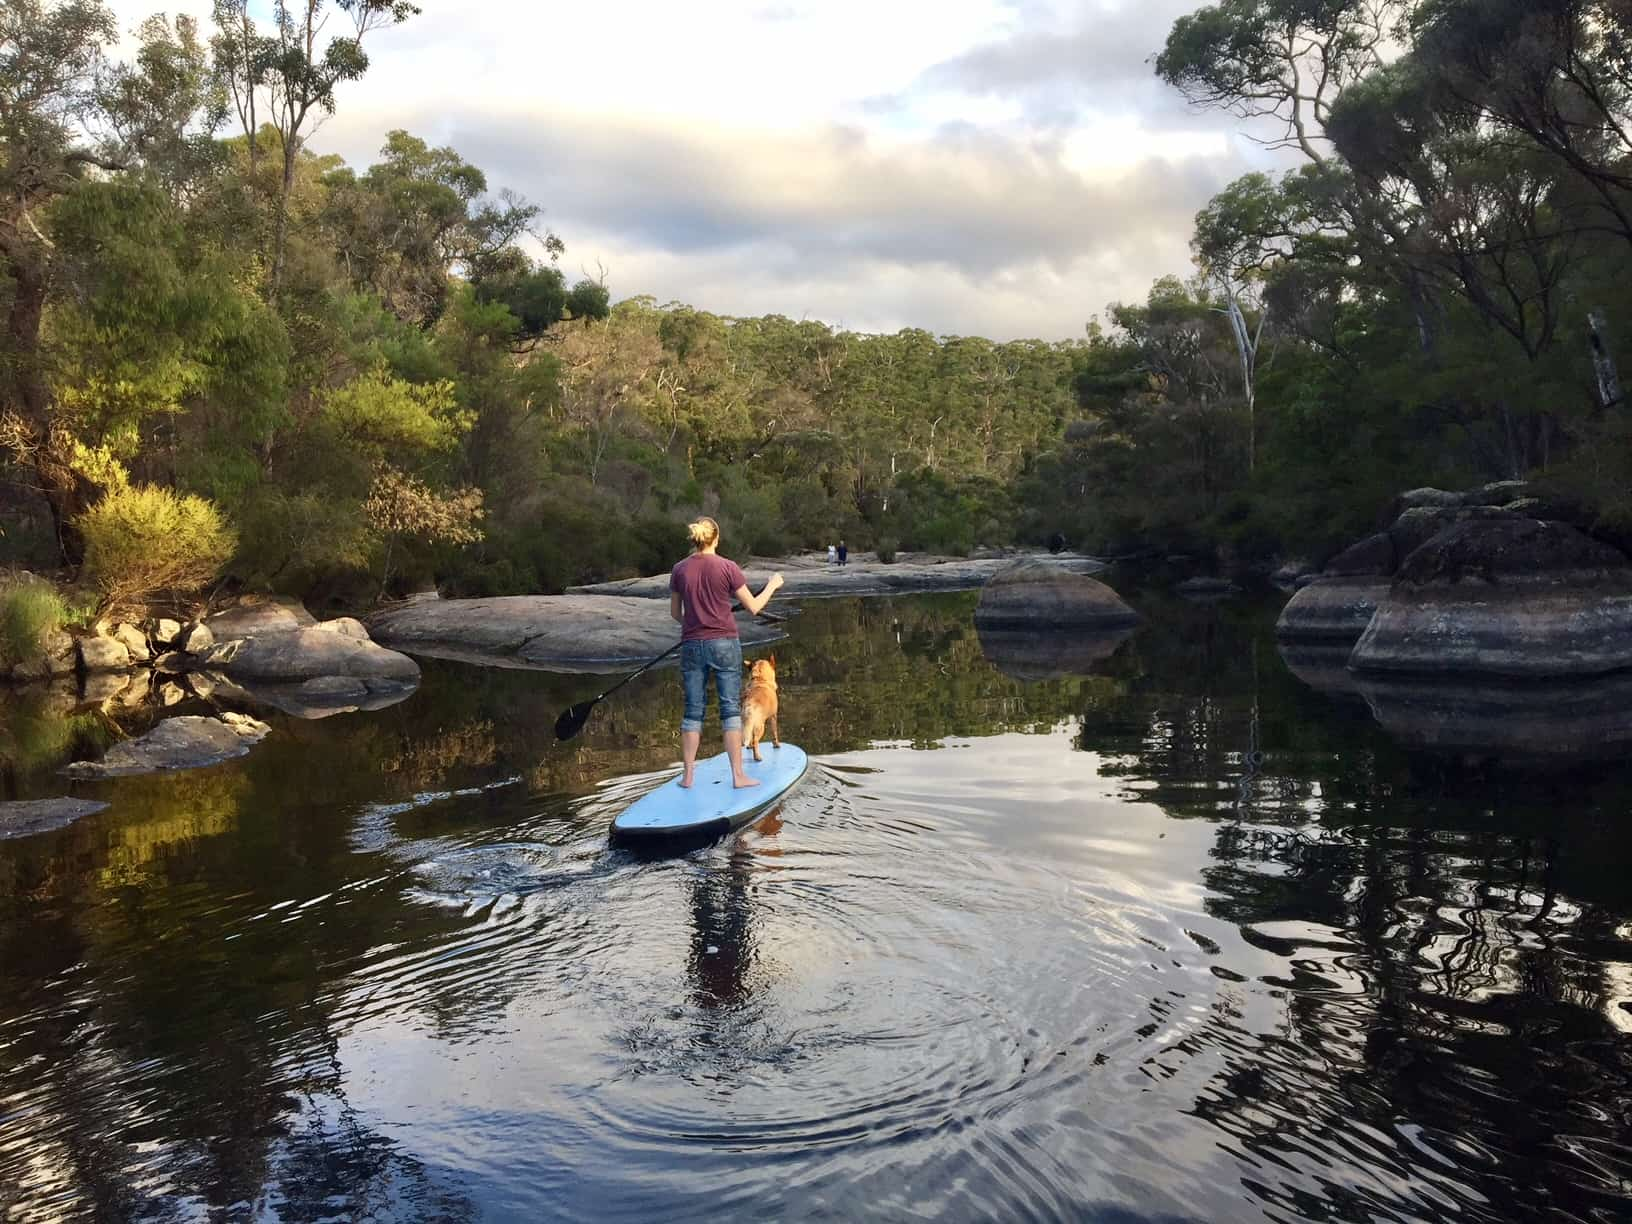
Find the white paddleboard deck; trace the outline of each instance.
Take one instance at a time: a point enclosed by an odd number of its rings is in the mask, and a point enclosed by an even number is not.
[[[763,761],[755,762],[750,752],[744,751],[744,770],[761,785],[737,790],[732,784],[729,762],[724,752],[697,763],[694,786],[682,789],[678,775],[634,802],[613,820],[612,835],[619,838],[666,837],[703,834],[714,830],[722,833],[742,826],[780,799],[804,776],[808,765],[807,753],[795,745],[784,743],[780,748],[761,743]]]

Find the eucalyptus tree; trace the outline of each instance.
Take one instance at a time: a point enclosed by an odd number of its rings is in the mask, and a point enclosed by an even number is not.
[[[1285,243],[1300,236],[1321,236],[1337,229],[1349,235],[1365,256],[1388,268],[1412,306],[1424,355],[1433,353],[1438,313],[1431,284],[1409,255],[1415,238],[1410,203],[1357,182],[1350,167],[1334,149],[1328,128],[1341,96],[1387,66],[1408,47],[1417,0],[1222,0],[1176,20],[1156,64],[1156,73],[1198,107],[1226,110],[1268,131],[1267,137],[1248,134],[1270,147],[1298,149],[1309,163],[1298,173],[1286,176],[1287,193],[1277,210],[1285,225],[1265,236],[1278,242],[1242,255],[1262,267],[1274,256],[1286,257]],[[1250,177],[1239,195],[1265,194]],[[1212,246],[1219,249],[1221,232],[1215,223]],[[1238,207],[1225,215],[1246,219]],[[1270,220],[1260,206],[1258,220]]]
[[[1632,9],[1617,0],[1424,0],[1413,23],[1413,58],[1422,74],[1425,103],[1441,116],[1498,128],[1547,153],[1588,189],[1602,214],[1593,221],[1632,243]]]
[[[1413,4],[1408,0],[1221,0],[1177,19],[1155,64],[1158,75],[1181,92],[1193,105],[1227,110],[1246,120],[1267,120],[1272,134],[1264,143],[1277,148],[1294,147],[1316,163],[1328,157],[1324,130],[1334,103],[1343,90],[1389,60],[1400,40]]]
[[[451,275],[458,273],[479,284],[489,276],[525,277],[533,273],[531,263],[514,245],[530,234],[541,209],[507,191],[489,199],[486,175],[448,147],[434,148],[406,131],[389,132],[379,161],[360,176],[348,167],[339,167],[324,177],[329,194],[320,221],[353,285],[373,291],[400,319],[426,327],[440,317],[449,293]],[[537,308],[524,293],[516,295],[516,317],[530,321],[529,333],[535,337],[565,311],[567,292],[555,275],[558,303],[552,318],[533,320]],[[565,249],[555,234],[537,236],[552,259]]]
[[[335,6],[349,25],[349,31],[323,42],[332,13],[326,0],[274,0],[271,35],[250,37],[245,61],[249,88],[263,83],[267,94],[269,120],[277,133],[281,158],[280,190],[277,198],[270,277],[270,292],[275,299],[284,283],[290,197],[295,185],[297,165],[311,125],[319,116],[334,113],[338,86],[362,78],[370,64],[362,45],[366,36],[378,29],[400,24],[421,11],[407,0],[335,0]]]

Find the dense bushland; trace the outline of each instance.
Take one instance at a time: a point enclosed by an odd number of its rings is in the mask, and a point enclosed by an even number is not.
[[[828,544],[951,552],[1058,537],[1092,551],[1186,553],[1245,563],[1327,552],[1367,527],[1398,488],[1531,475],[1609,534],[1632,531],[1632,453],[1615,360],[1632,303],[1627,18],[1617,6],[1555,0],[1221,1],[1177,21],[1156,68],[1197,105],[1223,107],[1305,164],[1233,183],[1198,216],[1191,275],[1159,279],[1143,302],[1113,305],[1075,342],[993,341],[912,330],[869,336],[775,316],[736,319],[565,279],[537,205],[498,191],[455,151],[392,131],[373,166],[351,167],[308,148],[312,126],[366,70],[381,27],[414,18],[410,3],[275,4],[273,22],[221,0],[212,27],[154,17],[130,63],[108,61],[114,22],[96,0],[15,0],[0,16],[0,363],[0,561],[84,579],[108,604],[238,585],[351,604],[432,582],[458,594],[536,591],[667,566],[682,548],[677,523],[701,509],[722,519],[733,551],[767,554]]]

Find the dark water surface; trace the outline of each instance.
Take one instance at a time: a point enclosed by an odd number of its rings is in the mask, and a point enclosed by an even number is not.
[[[672,766],[679,709],[673,673],[650,676],[604,706],[579,742],[551,746],[553,715],[596,681],[428,664],[424,688],[401,707],[310,724],[287,719],[246,759],[212,770],[78,788],[112,808],[60,832],[0,844],[0,1215],[7,1219],[657,1220],[707,1217],[1190,1220],[1625,1220],[1632,1206],[1632,771],[1618,762],[1541,774],[1490,771],[1406,750],[1357,702],[1325,698],[1296,681],[1273,649],[1264,609],[1140,603],[1150,622],[1114,652],[1082,650],[1089,676],[1034,679],[1047,665],[1019,642],[988,662],[963,598],[810,603],[780,648],[785,732],[816,758],[804,785],[753,830],[678,858],[642,859],[606,844],[611,816]],[[61,794],[41,763],[95,731],[22,727],[19,703],[3,743],[36,745],[13,787]]]

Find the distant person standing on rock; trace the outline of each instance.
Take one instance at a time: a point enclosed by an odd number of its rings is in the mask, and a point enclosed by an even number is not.
[[[830,543],[826,547],[827,563],[832,566],[837,563],[838,554],[834,545]]]
[[[837,547],[837,558],[838,564],[840,567],[847,565],[848,550],[845,542],[841,539]]]

